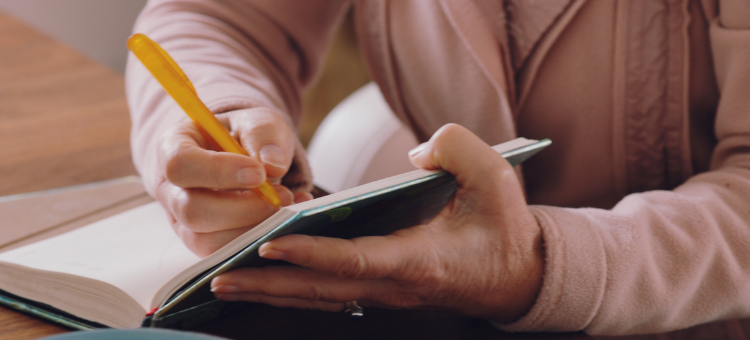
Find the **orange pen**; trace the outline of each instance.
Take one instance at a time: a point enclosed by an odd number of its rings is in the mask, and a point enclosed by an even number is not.
[[[170,56],[155,42],[143,34],[135,34],[128,39],[127,46],[150,72],[165,90],[169,94],[194,122],[201,132],[217,149],[225,151],[245,155],[249,155],[231,135],[199,98],[195,89],[187,77]],[[257,194],[278,210],[281,205],[281,201],[276,191],[266,180],[258,187],[253,189]]]

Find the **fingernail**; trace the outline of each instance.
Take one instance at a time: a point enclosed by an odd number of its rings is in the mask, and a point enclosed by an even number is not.
[[[217,297],[215,298],[226,301],[238,301],[239,299],[239,295],[233,294],[219,294],[215,296]]]
[[[211,288],[211,292],[222,294],[226,294],[237,293],[241,291],[239,287],[232,285],[218,285],[220,286],[213,287]]]
[[[238,170],[237,175],[237,181],[241,184],[247,184],[252,185],[261,183],[264,179],[264,175],[262,171],[259,167],[245,167]]]
[[[259,252],[260,257],[261,257],[274,260],[282,260],[286,259],[287,255],[286,253],[275,249],[260,249]]]
[[[286,167],[284,154],[282,149],[278,146],[273,144],[269,144],[264,146],[260,149],[260,158],[263,163],[271,165],[277,167],[282,168]]]
[[[426,147],[426,143],[422,143],[409,151],[408,154],[409,157],[413,157],[422,152],[425,147]]]

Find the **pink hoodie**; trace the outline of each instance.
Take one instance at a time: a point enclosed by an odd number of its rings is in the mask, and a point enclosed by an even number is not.
[[[614,334],[660,332],[716,320],[750,316],[750,8],[749,4],[740,0],[646,0],[612,1],[560,0],[542,2],[508,1],[506,8],[491,0],[358,0],[355,7],[358,34],[372,74],[395,113],[423,140],[448,121],[465,125],[491,145],[519,136],[552,139],[555,144],[522,167],[529,203],[543,230],[546,261],[542,293],[529,313],[516,322],[497,326],[508,331],[585,331],[591,334]],[[294,125],[301,119],[301,92],[315,77],[334,32],[350,2],[338,0],[284,0],[232,1],[185,0],[181,1],[150,1],[134,28],[159,42],[181,65],[206,103],[215,113],[264,105],[285,113]],[[158,135],[184,116],[139,64],[131,58],[127,73],[127,88],[133,123],[132,145],[135,164],[148,184]],[[305,160],[300,146],[296,158]]]

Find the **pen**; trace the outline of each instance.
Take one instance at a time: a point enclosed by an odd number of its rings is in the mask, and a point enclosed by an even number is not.
[[[201,132],[211,144],[219,150],[245,155],[249,155],[231,135],[199,98],[195,89],[187,77],[170,56],[155,42],[143,34],[135,34],[128,39],[127,46],[150,72],[166,91],[190,117]],[[259,186],[252,189],[262,198],[278,210],[281,205],[281,201],[276,191],[266,180]]]

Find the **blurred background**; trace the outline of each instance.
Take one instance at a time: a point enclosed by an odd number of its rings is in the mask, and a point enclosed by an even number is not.
[[[89,58],[122,74],[127,56],[125,41],[129,37],[134,22],[147,0],[0,0],[0,10],[23,21],[32,27],[54,39],[72,47]],[[300,140],[306,145],[320,122],[331,109],[349,94],[369,81],[366,69],[358,48],[353,26],[351,13],[349,13],[328,53],[324,69],[317,81],[305,95],[304,101],[305,117],[299,129]]]

